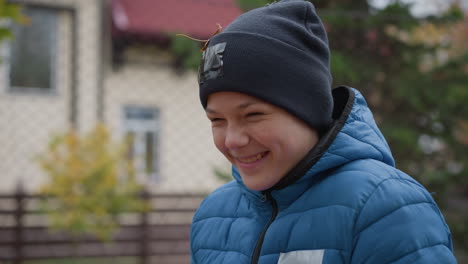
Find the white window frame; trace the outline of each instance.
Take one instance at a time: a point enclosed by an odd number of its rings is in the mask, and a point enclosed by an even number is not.
[[[145,182],[157,182],[160,178],[160,173],[161,169],[160,164],[160,145],[161,127],[160,123],[161,115],[159,108],[151,106],[131,105],[127,105],[122,108],[123,135],[124,139],[128,133],[134,133],[136,145],[130,146],[134,162],[136,175],[139,180]],[[153,144],[152,148],[153,158],[151,162],[153,166],[150,171],[152,172],[148,174],[146,150],[147,145],[146,138],[147,133],[153,133]],[[151,119],[129,119],[127,116],[128,111],[132,111],[129,109],[138,109],[135,111],[139,111],[146,112],[144,111],[152,112],[153,118]]]

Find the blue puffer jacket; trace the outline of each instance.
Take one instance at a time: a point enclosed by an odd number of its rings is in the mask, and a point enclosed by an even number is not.
[[[362,95],[356,90],[345,87],[334,89],[335,110],[333,127],[299,165],[271,190],[262,193],[246,189],[235,167],[232,172],[235,180],[219,188],[206,198],[194,216],[191,235],[192,264],[213,263],[240,264],[244,263],[317,264],[371,264],[401,264],[405,263],[430,264],[456,263],[453,253],[450,232],[436,204],[424,187],[404,173],[396,169],[388,145],[378,129]]]

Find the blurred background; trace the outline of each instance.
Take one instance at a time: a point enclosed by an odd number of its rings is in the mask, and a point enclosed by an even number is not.
[[[224,27],[243,12],[267,4],[268,0],[20,0],[14,1],[0,0],[0,238],[0,263],[75,263],[71,256],[81,256],[91,263],[98,257],[106,257],[114,262],[131,263],[188,263],[188,227],[193,211],[204,196],[229,178],[230,166],[215,149],[211,139],[211,130],[198,99],[197,70],[203,43],[174,35],[180,33],[205,41],[218,29],[217,23]],[[319,0],[313,2],[327,29],[332,53],[331,64],[335,85],[351,85],[364,94],[379,126],[390,144],[398,167],[420,181],[431,193],[440,206],[453,234],[455,252],[460,263],[468,263],[468,106],[468,0]],[[49,227],[76,234],[72,239],[62,233],[51,235],[52,245],[75,242],[73,249],[37,249],[47,236]],[[76,233],[91,233],[99,238],[86,237],[83,241],[88,245],[95,243],[95,250],[77,247]],[[44,194],[59,197],[52,207],[44,199]],[[132,210],[138,212],[115,222],[114,217]],[[118,229],[122,222],[133,226],[135,232]],[[114,216],[105,221],[90,216],[109,214]],[[67,214],[52,215],[57,208],[68,210]],[[104,230],[100,227],[115,225],[115,229]],[[29,230],[25,228],[39,226],[43,229]],[[101,244],[101,240],[115,242]]]

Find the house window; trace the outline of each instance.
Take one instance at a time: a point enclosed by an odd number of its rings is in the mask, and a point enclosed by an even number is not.
[[[9,76],[10,86],[13,90],[28,91],[26,90],[43,91],[48,91],[54,88],[56,61],[55,55],[57,50],[57,12],[52,10],[41,8],[24,7],[23,12],[25,16],[29,18],[29,23],[23,25],[13,24],[12,29],[13,37],[9,47]]]
[[[159,170],[159,153],[160,115],[158,109],[149,107],[129,106],[124,108],[124,130],[126,138],[130,141],[130,146],[129,155],[134,161],[137,175],[151,180],[155,180],[158,178]]]

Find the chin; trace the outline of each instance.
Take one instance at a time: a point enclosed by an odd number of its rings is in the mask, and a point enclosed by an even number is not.
[[[274,186],[274,184],[262,183],[248,182],[244,181],[245,186],[249,189],[255,191],[264,191]]]

